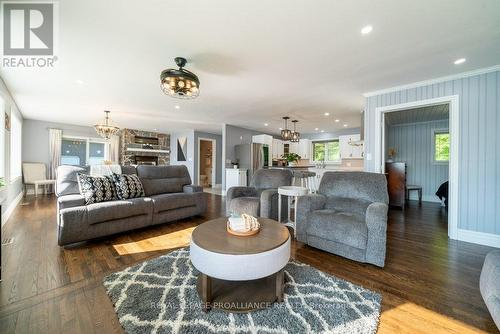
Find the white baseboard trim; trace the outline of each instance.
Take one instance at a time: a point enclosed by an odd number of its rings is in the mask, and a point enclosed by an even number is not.
[[[438,197],[437,197],[434,195],[423,195],[422,197],[422,201],[427,202],[441,203],[441,202]],[[415,192],[411,192],[410,195],[410,200],[418,200],[418,194]]]
[[[21,191],[14,199],[10,204],[2,215],[2,226],[6,223],[12,213],[22,199],[23,197],[23,191]]]
[[[458,240],[472,243],[479,244],[492,247],[500,248],[500,235],[488,233],[474,231],[462,229],[458,229]]]

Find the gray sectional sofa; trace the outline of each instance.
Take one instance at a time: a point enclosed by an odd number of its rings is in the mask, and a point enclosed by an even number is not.
[[[58,242],[60,246],[100,237],[153,225],[165,223],[205,213],[207,204],[207,199],[202,187],[193,185],[186,166],[129,166],[122,166],[122,174],[137,174],[143,185],[146,197],[123,200],[116,200],[85,205],[84,199],[80,194],[77,179],[77,173],[88,173],[88,169],[72,166],[59,166],[57,170],[56,186],[57,204]]]
[[[383,267],[385,262],[388,198],[386,178],[384,174],[360,172],[325,172],[320,183],[318,193],[299,197],[297,204],[297,239],[312,246],[356,261],[369,263]]]

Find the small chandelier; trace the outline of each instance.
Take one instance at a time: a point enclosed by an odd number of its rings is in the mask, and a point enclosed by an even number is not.
[[[287,122],[290,117],[286,116],[284,118],[283,116],[284,122],[284,127],[282,131],[281,129],[281,136],[283,141],[289,141],[291,138],[291,129],[290,131],[287,127]]]
[[[185,99],[191,99],[196,98],[199,94],[199,87],[200,83],[198,77],[193,73],[183,68],[187,62],[186,58],[177,57],[174,59],[179,68],[180,69],[167,69],[161,72],[160,78],[161,82],[160,84],[162,91],[166,94],[176,98]]]
[[[294,126],[293,128],[293,132],[292,130],[290,140],[292,142],[299,142],[300,140],[300,133],[296,131],[296,123],[299,121],[297,120],[293,120],[292,122]]]
[[[111,120],[109,116],[110,111],[105,110],[104,113],[105,111],[106,116],[104,120],[94,126],[94,127],[96,131],[99,135],[107,140],[109,139],[119,131],[119,127],[113,125]]]

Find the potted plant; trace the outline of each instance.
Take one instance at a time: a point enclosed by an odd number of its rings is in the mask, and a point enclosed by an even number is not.
[[[289,166],[296,166],[297,162],[301,159],[301,156],[295,153],[287,153],[282,155],[282,158],[286,160]]]
[[[395,157],[397,153],[395,148],[389,148],[388,151],[388,157],[387,162],[393,162]]]

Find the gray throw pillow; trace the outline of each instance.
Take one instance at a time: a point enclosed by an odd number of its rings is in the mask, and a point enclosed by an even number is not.
[[[144,197],[145,195],[143,186],[138,176],[136,175],[117,174],[113,173],[113,177],[117,196],[121,200],[133,198]]]
[[[77,177],[80,193],[84,197],[86,205],[107,201],[116,200],[116,195],[115,188],[113,178],[110,176],[91,176],[86,174],[78,173]]]

